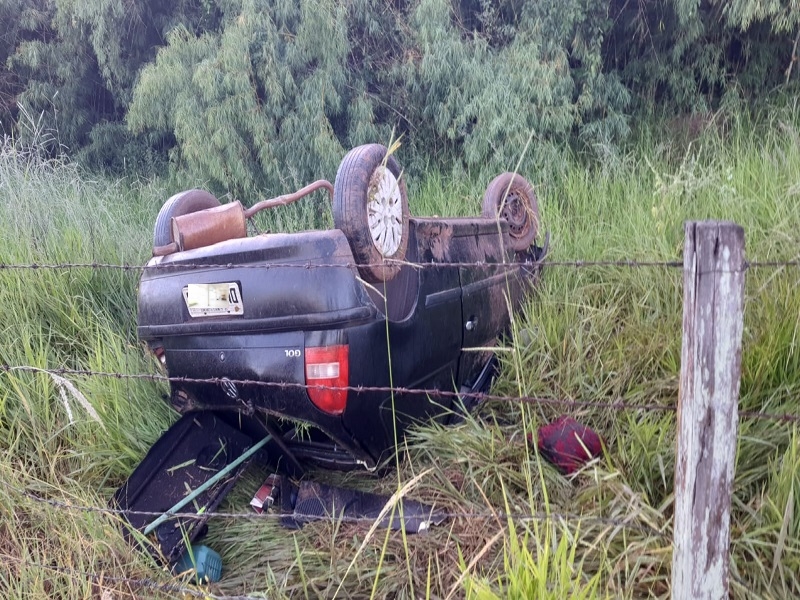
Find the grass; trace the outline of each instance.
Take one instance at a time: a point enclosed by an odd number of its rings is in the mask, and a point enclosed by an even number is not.
[[[409,494],[458,515],[423,535],[368,534],[368,524],[318,523],[290,533],[273,520],[212,519],[207,543],[222,553],[226,571],[214,594],[264,594],[269,597],[407,597],[529,598],[664,597],[669,595],[675,416],[672,411],[585,409],[568,411],[600,432],[609,446],[605,458],[567,480],[539,458],[525,435],[567,409],[551,405],[495,402],[455,428],[420,427],[405,441],[399,475],[377,480],[350,474],[343,481],[388,492],[424,473]],[[149,579],[161,584],[177,583],[144,553],[130,551],[114,518],[95,512],[61,509],[32,500],[20,490],[74,505],[102,507],[175,416],[162,400],[166,388],[152,382],[90,377],[71,380],[100,416],[101,425],[68,393],[71,420],[57,383],[45,373],[0,371],[0,588],[5,598],[98,597],[174,597],[174,592],[141,587],[116,578]],[[800,116],[789,107],[763,114],[756,122],[733,116],[687,146],[648,130],[630,147],[589,168],[570,157],[525,173],[538,190],[543,220],[552,235],[551,259],[680,260],[684,219],[733,219],[745,228],[749,261],[800,259]],[[530,396],[672,407],[677,403],[683,274],[676,268],[553,267],[546,274],[539,291],[516,317],[494,393],[515,397]],[[156,183],[93,181],[71,165],[45,161],[7,144],[0,152],[0,263],[144,263],[151,245],[151,227],[159,206],[171,193]],[[156,372],[156,365],[135,338],[136,271],[67,269],[0,270],[0,363],[45,368],[64,367],[126,373]],[[732,589],[734,597],[797,597],[800,589],[800,435],[792,423],[744,418],[740,423],[732,522]],[[757,268],[747,272],[741,410],[800,414],[800,268]],[[410,185],[412,214],[445,216],[479,214],[482,185],[433,173]],[[296,229],[304,222],[329,224],[327,214],[301,202],[289,213],[265,218],[261,229]],[[267,471],[252,467],[222,506],[226,511],[243,512]],[[508,518],[508,514],[552,515],[541,519]],[[80,573],[101,573],[103,579],[90,581]]]

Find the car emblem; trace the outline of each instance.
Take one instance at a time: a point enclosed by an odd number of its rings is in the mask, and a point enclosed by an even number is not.
[[[225,395],[234,400],[239,399],[238,390],[235,384],[231,380],[224,378],[219,382]]]

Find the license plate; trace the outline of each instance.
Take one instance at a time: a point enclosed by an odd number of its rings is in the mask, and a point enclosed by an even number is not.
[[[224,283],[202,284],[189,284],[183,288],[183,294],[190,316],[195,317],[235,315],[243,315],[244,308],[238,283],[232,282]]]

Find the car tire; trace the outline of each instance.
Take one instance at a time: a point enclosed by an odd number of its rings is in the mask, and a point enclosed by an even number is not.
[[[339,166],[335,180],[333,202],[333,216],[335,227],[343,231],[348,240],[362,278],[371,283],[385,282],[396,276],[400,269],[399,261],[405,260],[409,233],[409,216],[406,186],[399,163],[393,155],[387,156],[387,147],[377,144],[357,146],[348,152]]]
[[[503,218],[508,222],[512,248],[517,252],[524,252],[533,244],[538,232],[540,219],[538,201],[532,185],[520,175],[510,172],[506,172],[493,179],[487,188],[483,199],[482,210],[483,217],[492,219]]]
[[[193,189],[180,192],[169,198],[161,208],[155,222],[153,244],[155,248],[165,246],[173,242],[172,235],[171,218],[218,206],[222,203],[209,192],[199,189]]]

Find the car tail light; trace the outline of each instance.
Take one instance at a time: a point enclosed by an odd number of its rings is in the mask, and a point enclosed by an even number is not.
[[[346,407],[349,376],[348,345],[336,345],[323,347],[305,348],[305,364],[307,391],[312,402],[321,410],[327,413],[337,415],[342,413]]]

